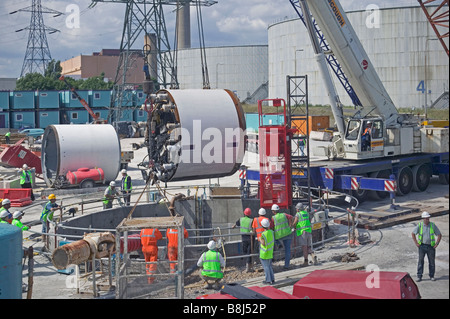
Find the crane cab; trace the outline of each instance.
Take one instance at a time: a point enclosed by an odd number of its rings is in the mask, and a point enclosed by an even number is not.
[[[364,159],[384,156],[384,145],[385,131],[382,118],[364,118],[362,119],[352,119],[347,122],[346,132],[343,143],[344,143],[345,157],[348,159]]]

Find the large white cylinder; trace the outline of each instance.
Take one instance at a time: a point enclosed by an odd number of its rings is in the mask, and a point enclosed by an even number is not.
[[[233,174],[237,171],[243,160],[245,149],[245,119],[242,108],[237,98],[230,90],[160,90],[156,96],[158,111],[152,114],[152,129],[149,154],[155,165],[154,167],[160,174],[159,178],[164,181],[176,181],[228,176]],[[167,133],[167,138],[162,135]]]
[[[51,125],[47,127],[43,135],[41,161],[44,180],[49,187],[54,186],[56,180],[60,176],[65,176],[68,171],[75,171],[81,168],[101,168],[104,172],[105,180],[110,181],[115,180],[119,172],[121,151],[119,138],[113,126],[108,124],[96,124],[72,125]]]

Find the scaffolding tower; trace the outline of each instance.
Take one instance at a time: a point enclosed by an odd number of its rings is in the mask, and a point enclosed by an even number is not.
[[[121,244],[121,238],[123,238],[123,251],[120,258],[116,259],[116,299],[143,299],[156,298],[160,299],[176,297],[174,298],[184,299],[184,226],[183,228],[184,216],[179,217],[146,217],[130,219],[126,218],[117,226],[115,235],[117,251],[119,251]],[[128,249],[128,238],[134,232],[139,232],[143,229],[149,228],[156,228],[160,230],[177,229],[178,233],[178,260],[175,262],[167,260],[159,260],[156,262],[147,262],[132,258]],[[150,284],[146,280],[150,275],[146,274],[144,266],[157,263],[158,267],[158,273],[152,275],[157,279],[154,283]],[[174,272],[167,271],[170,263],[177,263],[177,270]],[[160,270],[164,267],[165,270]]]

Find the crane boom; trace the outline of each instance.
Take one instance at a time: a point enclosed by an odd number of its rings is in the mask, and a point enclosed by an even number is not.
[[[306,1],[313,16],[330,45],[332,52],[337,58],[363,106],[368,109],[368,113],[372,112],[383,118],[385,123],[386,127],[390,127],[397,126],[402,120],[394,104],[381,81],[375,69],[349,21],[347,16],[338,0],[303,0]]]
[[[81,97],[75,89],[75,88],[71,86],[69,82],[66,80],[64,76],[62,76],[58,79],[64,82],[68,87],[70,90],[80,102],[83,106],[88,112],[93,119],[93,122],[96,123],[104,122],[105,121],[100,121],[99,116],[100,115],[95,114],[89,106],[87,102]]]

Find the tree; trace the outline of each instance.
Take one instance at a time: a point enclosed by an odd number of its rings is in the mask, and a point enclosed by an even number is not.
[[[62,68],[59,61],[52,60],[48,65],[43,75],[39,73],[28,73],[23,77],[18,79],[16,86],[16,90],[67,90],[68,88],[64,82],[59,80],[62,72]],[[104,82],[104,75],[103,71],[101,75],[89,78],[85,80],[82,79],[76,80],[70,77],[66,77],[67,82],[76,90],[109,90],[113,88],[113,82]]]

